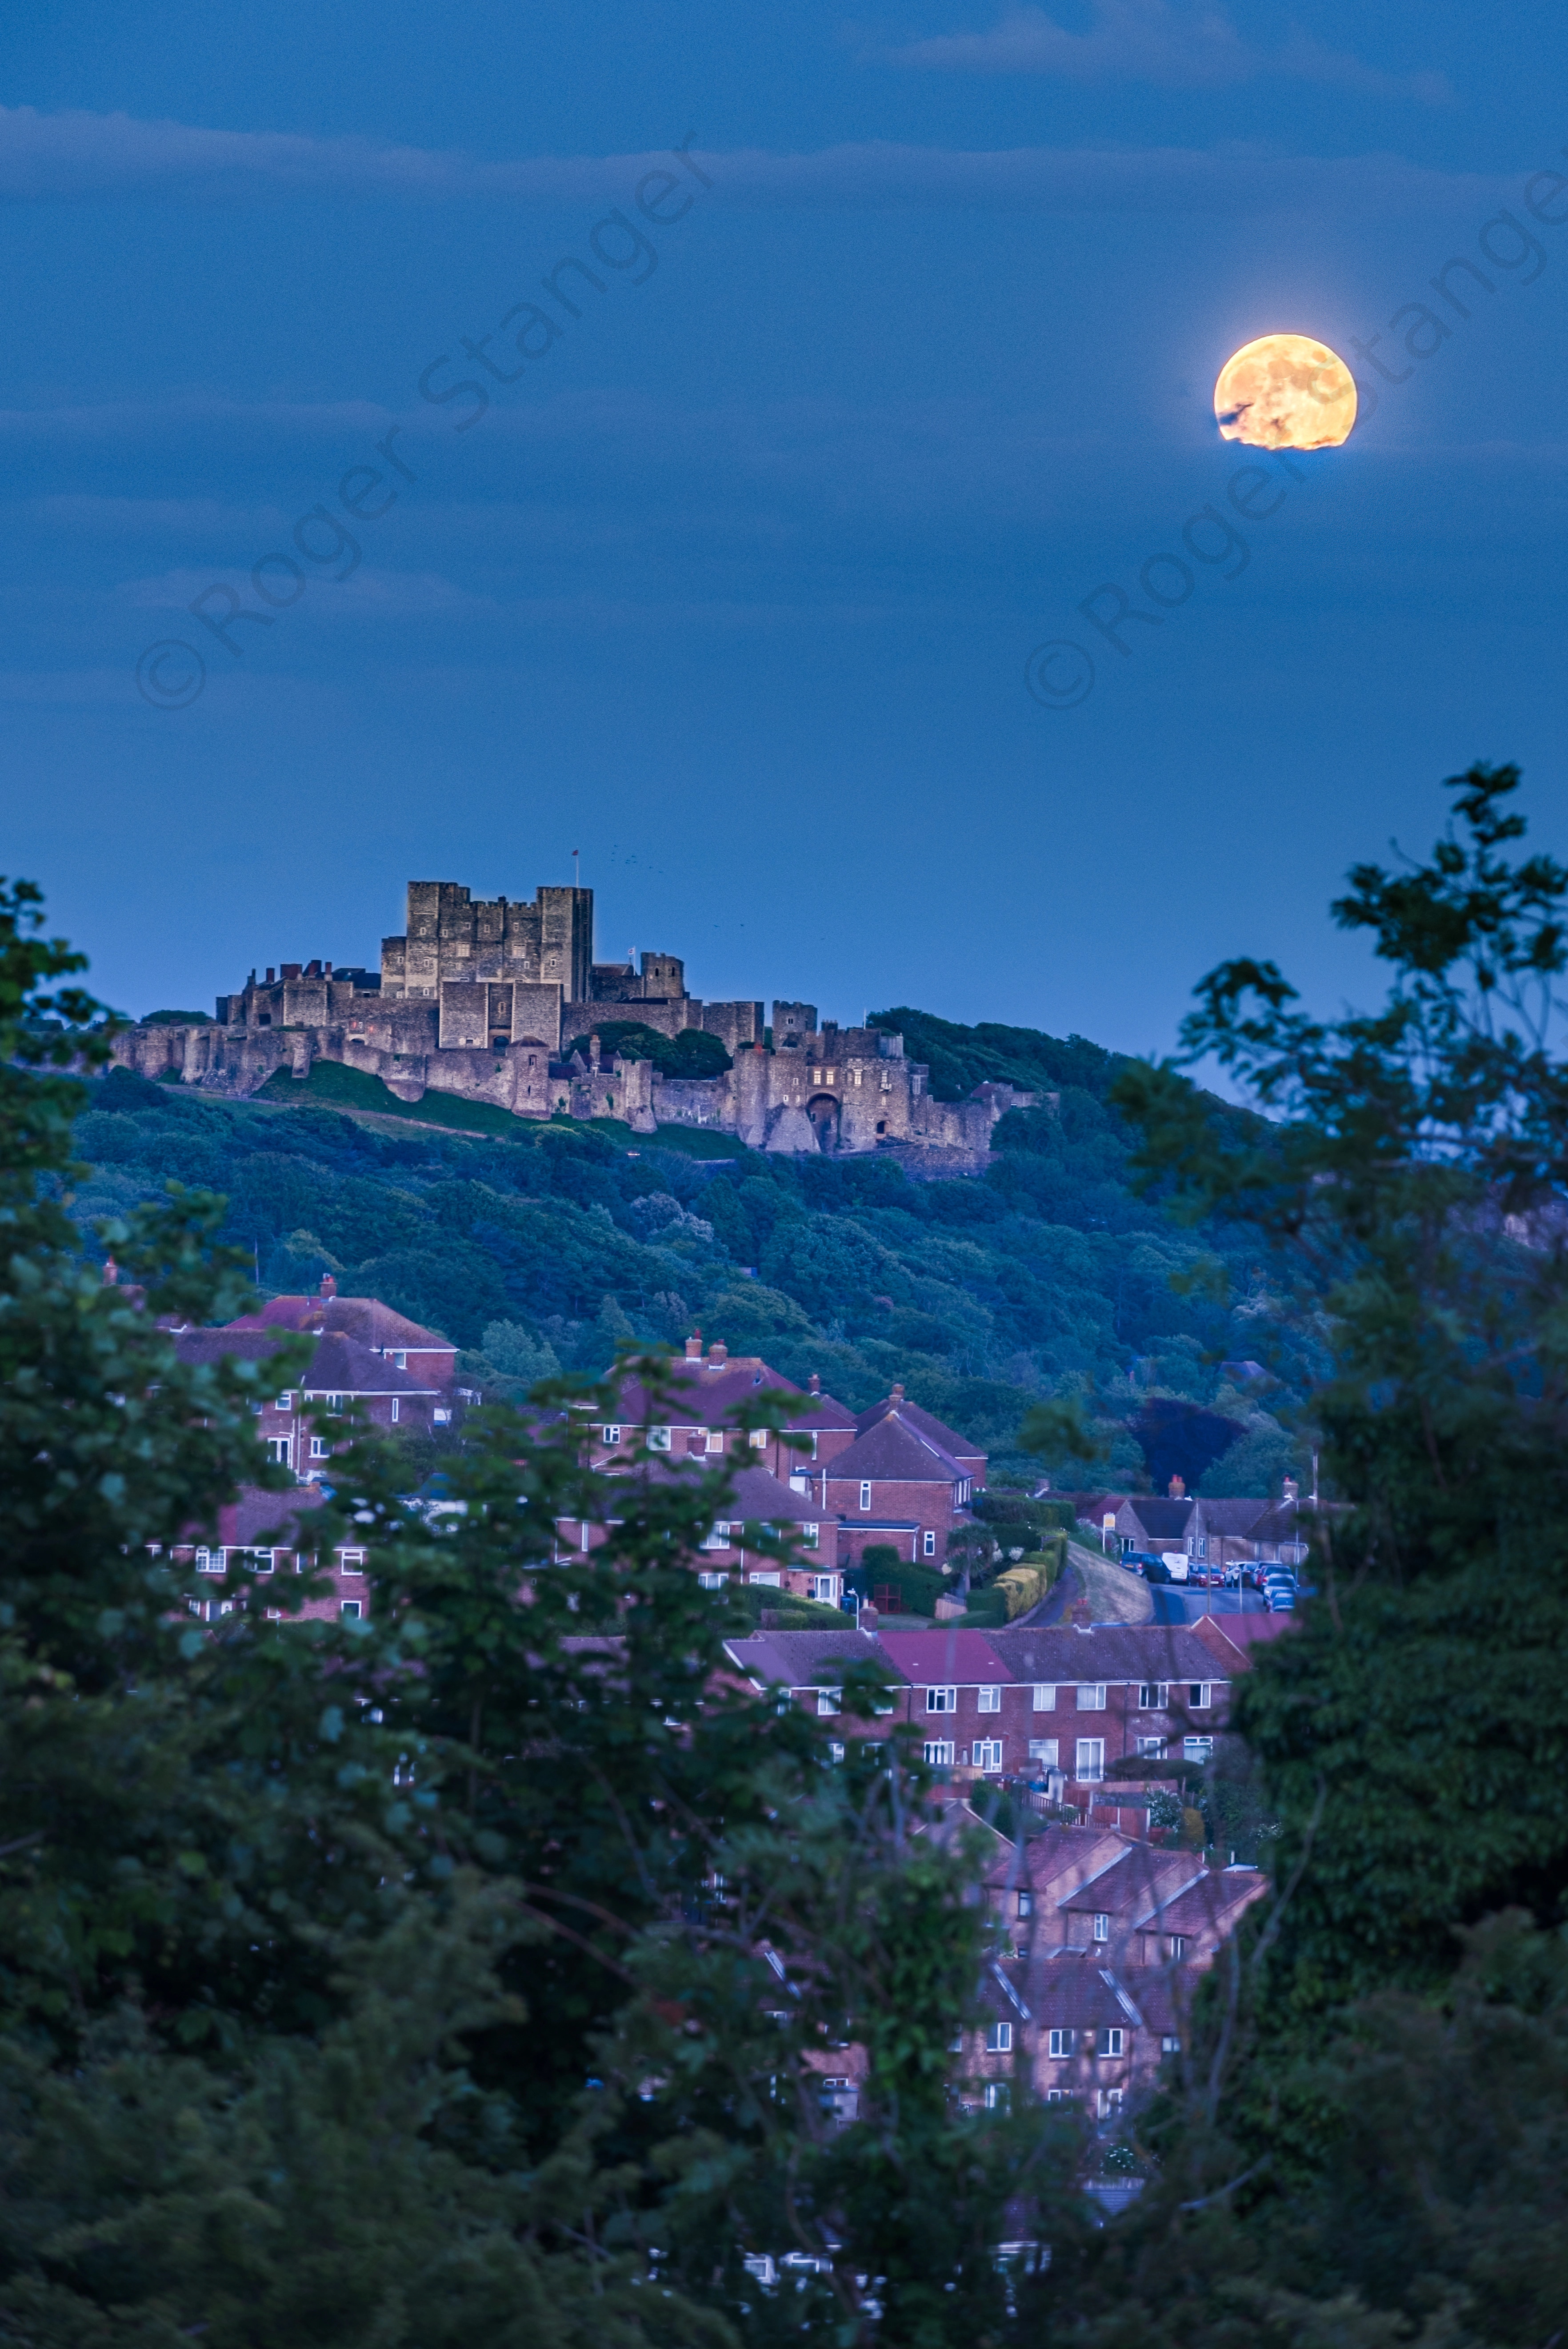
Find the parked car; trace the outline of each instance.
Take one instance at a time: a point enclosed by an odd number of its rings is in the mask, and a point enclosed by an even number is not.
[[[1141,1561],[1141,1569],[1144,1578],[1151,1584],[1171,1584],[1174,1578],[1169,1568],[1162,1559],[1153,1557],[1150,1557]]]
[[[1265,1592],[1265,1605],[1268,1611],[1295,1611],[1296,1605],[1296,1594],[1293,1586],[1273,1585]]]

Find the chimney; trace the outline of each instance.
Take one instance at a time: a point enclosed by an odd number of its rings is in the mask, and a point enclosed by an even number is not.
[[[1283,1480],[1282,1499],[1284,1504],[1295,1504],[1298,1499],[1298,1485],[1295,1479],[1287,1476]]]
[[[591,1035],[589,1041],[590,1061],[591,1070],[594,1072],[599,1072],[601,1059],[601,1039],[596,1033]]]
[[[105,1257],[102,1271],[102,1278],[105,1285],[117,1285],[119,1278],[119,1268],[111,1255]]]
[[[821,1393],[821,1381],[820,1374],[812,1373],[809,1381],[809,1392],[815,1397],[820,1397]]]
[[[708,1360],[710,1367],[723,1367],[727,1361],[727,1346],[722,1342],[716,1342],[709,1349]]]
[[[264,984],[271,986],[274,981],[274,971],[273,967],[266,967]]]
[[[703,1353],[703,1343],[700,1334],[688,1338],[685,1342],[685,1359],[689,1361],[701,1360]]]
[[[322,1276],[319,1285],[319,1295],[324,1299],[332,1299],[336,1297],[335,1278],[329,1272]]]
[[[903,1402],[905,1399],[904,1386],[901,1383],[892,1386],[890,1399],[895,1404]]]
[[[1168,1496],[1173,1500],[1178,1500],[1184,1497],[1186,1490],[1183,1479],[1178,1475],[1172,1475],[1168,1485]]]

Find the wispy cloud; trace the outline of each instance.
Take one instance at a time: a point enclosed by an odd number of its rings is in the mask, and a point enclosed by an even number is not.
[[[1503,181],[1428,171],[1388,153],[1331,158],[1283,155],[1252,148],[1137,150],[1026,148],[985,151],[863,142],[793,154],[764,150],[691,150],[714,187],[704,202],[758,208],[914,205],[1068,212],[1178,211],[1229,214],[1301,209],[1425,212],[1459,201],[1496,202]],[[424,205],[468,200],[531,205],[623,203],[644,172],[672,166],[668,153],[483,161],[459,154],[266,132],[212,131],[173,122],[0,108],[0,200],[28,202],[152,196],[191,203],[270,200],[303,194],[395,199]],[[1098,35],[1069,36],[1036,10],[1006,21],[1043,26],[1073,55]],[[1313,51],[1321,78],[1367,68]],[[913,62],[941,62],[917,54],[945,47],[928,42],[897,53]]]
[[[1140,80],[1172,87],[1215,87],[1274,76],[1332,84],[1363,92],[1442,103],[1452,95],[1441,74],[1391,75],[1297,33],[1275,52],[1245,43],[1226,15],[1205,0],[1094,0],[1092,21],[1085,32],[1070,32],[1039,6],[1012,5],[989,31],[954,33],[911,42],[876,54],[900,65],[949,72],[1047,75],[1083,81]]]

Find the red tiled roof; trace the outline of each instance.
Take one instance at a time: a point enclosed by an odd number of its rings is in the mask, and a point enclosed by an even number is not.
[[[855,1423],[863,1435],[887,1415],[896,1411],[923,1436],[958,1461],[984,1463],[986,1456],[982,1447],[965,1437],[903,1395],[891,1393],[858,1415]]]
[[[947,1626],[926,1631],[880,1630],[879,1642],[903,1678],[912,1685],[940,1685],[1005,1684],[1014,1677],[985,1634],[975,1630]]]
[[[903,1405],[892,1408],[840,1455],[824,1464],[830,1481],[956,1482],[971,1474],[951,1454],[911,1423]]]
[[[439,1333],[418,1324],[375,1298],[280,1296],[267,1300],[257,1313],[242,1317],[227,1327],[246,1330],[263,1328],[339,1335],[377,1351],[432,1350],[455,1351],[452,1342]]]

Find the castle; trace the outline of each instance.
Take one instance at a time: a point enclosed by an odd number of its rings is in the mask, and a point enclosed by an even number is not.
[[[477,899],[455,882],[410,883],[405,934],[383,939],[379,972],[322,962],[284,963],[217,1002],[215,1021],[190,1025],[159,1022],[126,1028],[114,1041],[114,1059],[139,1072],[244,1097],[283,1068],[303,1081],[316,1060],[338,1062],[379,1078],[398,1099],[415,1104],[428,1090],[498,1105],[521,1117],[618,1118],[642,1135],[671,1123],[709,1127],[770,1152],[853,1154],[882,1150],[940,1154],[930,1166],[978,1163],[1004,1111],[1035,1099],[1006,1085],[984,1085],[962,1103],[933,1100],[926,1068],[905,1059],[900,1035],[822,1022],[812,1004],[775,1001],[769,1028],[758,1001],[704,1002],[686,994],[684,961],[667,953],[643,953],[639,964],[593,961],[593,892],[583,886],[541,886],[531,900]],[[713,1077],[665,1076],[647,1060],[602,1054],[595,1026],[609,1019],[634,1020],[671,1039],[692,1030],[717,1038],[731,1065]]]

